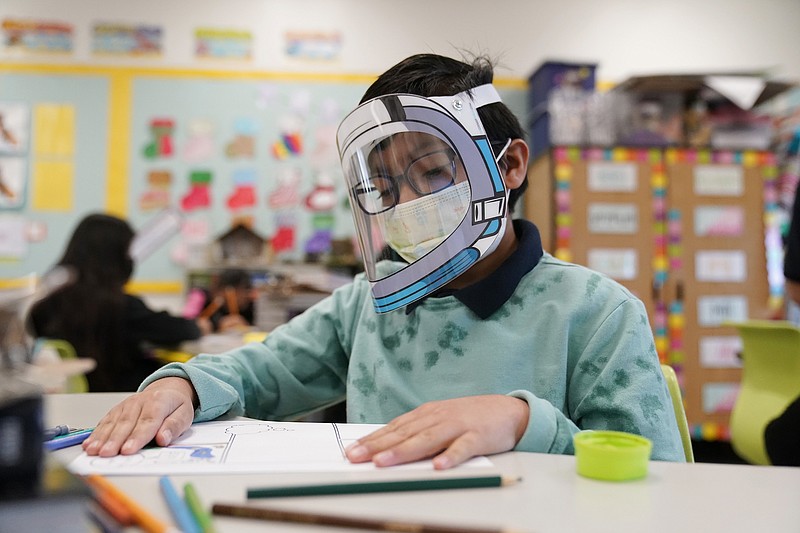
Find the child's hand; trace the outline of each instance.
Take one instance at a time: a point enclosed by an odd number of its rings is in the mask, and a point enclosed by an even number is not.
[[[92,433],[81,445],[87,454],[109,457],[119,454],[127,455],[134,454],[154,439],[159,446],[166,446],[185,431],[193,422],[195,392],[189,380],[177,377],[167,377],[155,381],[142,391],[129,397],[111,409],[99,422]]]
[[[235,331],[241,331],[246,329],[250,326],[244,317],[238,314],[232,314],[224,316],[220,320],[218,329],[220,332]]]
[[[427,403],[410,412],[396,418],[384,427],[361,439],[346,449],[347,458],[354,463],[372,461],[378,466],[389,466],[433,457],[434,469],[448,469],[478,455],[497,453],[511,450],[522,436],[527,427],[529,408],[525,401],[512,397],[500,395],[486,395],[460,398]]]

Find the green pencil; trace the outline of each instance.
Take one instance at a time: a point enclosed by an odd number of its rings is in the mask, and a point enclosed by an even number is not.
[[[501,476],[485,476],[483,477],[454,477],[412,480],[382,481],[369,482],[278,487],[252,488],[247,490],[247,498],[258,498],[350,494],[367,493],[432,490],[478,488],[506,486],[518,482],[519,478],[509,478]]]
[[[184,494],[186,502],[191,512],[203,533],[215,533],[215,531],[210,514],[204,507],[194,486],[190,483],[186,483],[184,486]]]

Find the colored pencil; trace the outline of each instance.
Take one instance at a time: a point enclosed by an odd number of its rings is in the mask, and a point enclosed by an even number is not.
[[[184,486],[184,496],[189,508],[200,527],[203,533],[216,533],[213,525],[211,516],[203,505],[195,488],[191,483],[186,483]]]
[[[159,482],[163,496],[175,520],[183,533],[201,533],[200,526],[196,521],[186,502],[180,496],[172,484],[168,476],[161,476]]]
[[[52,451],[69,447],[79,444],[88,438],[94,429],[95,428],[90,428],[72,432],[65,435],[58,436],[48,441],[44,442],[44,446],[47,450]]]
[[[176,531],[175,529],[155,517],[117,487],[106,478],[98,474],[89,474],[85,479],[95,489],[105,492],[109,497],[113,498],[129,510],[136,524],[148,533],[164,533]]]
[[[383,481],[352,483],[290,486],[281,487],[249,488],[247,492],[247,498],[262,498],[296,496],[308,496],[409,491],[453,489],[478,488],[506,486],[515,483],[517,479],[500,476],[486,476],[482,477],[440,478],[432,479]]]
[[[122,525],[129,526],[134,524],[134,520],[130,510],[108,493],[102,490],[95,489],[94,494],[94,498],[101,507],[119,523]]]
[[[206,319],[211,317],[223,304],[223,298],[216,297],[204,308],[198,316],[198,318],[202,318]]]
[[[273,521],[332,526],[395,532],[416,533],[512,533],[507,529],[481,528],[463,526],[454,526],[408,522],[404,521],[351,517],[336,515],[321,514],[261,507],[226,504],[214,504],[212,508],[213,514],[227,516]]]

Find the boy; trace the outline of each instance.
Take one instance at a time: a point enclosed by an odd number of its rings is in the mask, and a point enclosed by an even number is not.
[[[200,356],[184,365],[170,365],[147,379],[137,394],[109,411],[83,446],[90,455],[133,454],[154,437],[159,445],[167,445],[193,423],[229,413],[267,419],[291,419],[347,398],[348,422],[388,424],[346,450],[349,460],[387,466],[432,457],[435,469],[451,468],[473,456],[511,450],[572,454],[572,434],[584,429],[614,429],[641,434],[653,440],[653,459],[684,460],[680,438],[643,304],[620,285],[588,269],[559,261],[543,252],[536,227],[524,220],[512,221],[510,213],[527,185],[528,148],[518,121],[492,88],[492,65],[483,58],[468,64],[434,54],[412,56],[382,74],[339,128],[338,145],[367,272],[274,332],[261,345],[249,345],[222,357]],[[377,261],[371,256],[387,244],[403,260]]]

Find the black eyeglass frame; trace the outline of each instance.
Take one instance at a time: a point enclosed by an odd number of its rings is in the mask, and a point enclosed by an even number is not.
[[[378,211],[370,211],[361,201],[362,196],[368,194],[369,190],[365,187],[363,183],[359,183],[351,188],[351,192],[361,210],[368,215],[375,215],[383,213],[392,209],[399,203],[399,195],[400,189],[398,185],[399,180],[405,180],[416,194],[422,197],[439,192],[455,184],[458,155],[454,150],[447,148],[440,150],[436,150],[422,155],[409,162],[402,174],[392,176],[380,174],[370,175],[368,179],[371,184],[376,178],[384,181],[389,185],[382,190],[388,191],[391,191],[392,199],[392,203],[384,207]],[[420,190],[419,184],[414,180],[409,177],[409,172],[412,167],[421,160],[439,153],[443,153],[448,155],[451,174],[452,178],[448,182],[432,190]],[[374,190],[381,190],[379,187],[373,187]]]

